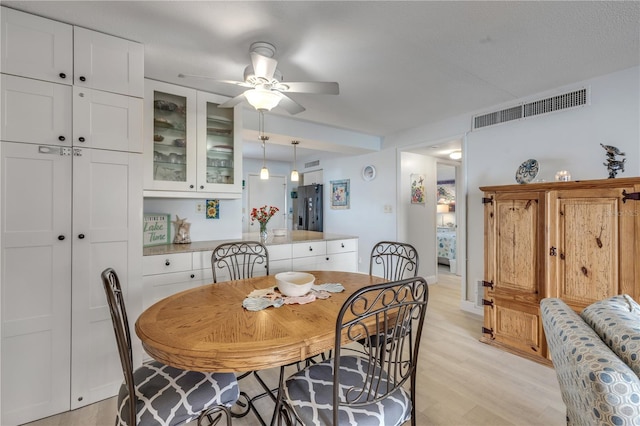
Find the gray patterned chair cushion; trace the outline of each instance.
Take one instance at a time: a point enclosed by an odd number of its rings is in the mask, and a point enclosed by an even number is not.
[[[304,425],[331,425],[333,421],[333,378],[334,360],[330,359],[310,366],[293,375],[286,380],[284,391],[285,399],[290,407],[300,419]],[[400,425],[411,418],[411,401],[409,393],[400,387],[391,397],[379,402],[360,407],[350,407],[340,406],[340,425],[377,426],[389,426]],[[340,361],[340,386],[341,398],[344,398],[344,390],[352,387],[361,385],[364,380],[364,374],[369,364],[367,359],[354,356],[341,356]],[[383,387],[387,377],[383,376],[381,382]]]
[[[137,402],[137,418],[138,426],[149,425],[179,425],[197,418],[201,412],[214,405],[223,405],[230,407],[238,399],[239,393],[235,373],[204,373],[177,369],[155,361],[143,365],[134,371],[134,380],[136,384]],[[129,397],[125,384],[120,387],[117,404],[118,412],[116,420],[116,426],[127,426]]]
[[[580,315],[593,329],[608,346],[640,377],[640,306],[628,295],[620,295],[596,302],[584,309]]]
[[[548,298],[541,301],[541,314],[546,337],[564,401],[567,408],[567,425],[640,425],[640,380],[626,363],[617,357],[583,319],[560,299]]]

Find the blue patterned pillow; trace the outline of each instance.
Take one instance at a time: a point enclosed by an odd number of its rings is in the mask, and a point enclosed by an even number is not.
[[[584,309],[580,315],[594,330],[599,336],[616,354],[622,360],[640,377],[640,305],[633,300],[629,295],[619,295],[596,302]]]

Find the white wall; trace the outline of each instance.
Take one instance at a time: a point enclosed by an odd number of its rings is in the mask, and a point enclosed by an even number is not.
[[[148,197],[144,199],[144,213],[165,213],[171,215],[171,220],[175,221],[177,214],[181,219],[186,218],[187,222],[191,223],[190,234],[192,241],[201,241],[240,238],[242,234],[241,223],[238,219],[241,215],[241,200],[227,200],[221,199],[219,207],[220,210],[219,219],[207,219],[205,212],[196,212],[196,203],[203,203],[206,199],[184,199],[150,198]],[[171,225],[171,238],[173,239],[175,229]]]
[[[515,183],[515,170],[525,159],[534,158],[541,162],[540,179],[553,180],[556,171],[561,169],[570,170],[573,179],[595,179],[606,178],[605,153],[599,143],[617,146],[626,153],[626,171],[617,176],[627,177],[640,175],[640,83],[640,67],[634,67],[629,69],[574,84],[479,111],[483,113],[588,86],[591,91],[591,104],[584,107],[552,113],[490,127],[471,132],[472,113],[462,115],[390,136],[382,143],[385,148],[396,146],[400,149],[442,140],[468,134],[463,148],[466,189],[466,194],[458,194],[467,202],[467,266],[466,270],[467,300],[473,300],[475,280],[483,278],[483,211],[479,186]],[[409,218],[411,222],[406,224],[407,230],[421,225],[417,219]]]
[[[350,235],[359,237],[359,271],[368,273],[370,252],[374,244],[382,240],[396,240],[397,201],[396,170],[396,153],[394,148],[383,151],[359,156],[336,158],[326,161],[322,161],[320,166],[323,170],[325,213],[324,231],[330,233]],[[340,210],[330,208],[330,180],[350,179],[350,209]],[[370,181],[365,181],[362,177],[362,168],[367,165],[373,165],[376,169],[376,178]],[[391,213],[385,213],[385,205],[390,207]]]

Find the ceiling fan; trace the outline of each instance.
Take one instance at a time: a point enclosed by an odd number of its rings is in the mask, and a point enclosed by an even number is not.
[[[287,93],[339,94],[339,86],[337,82],[289,82],[283,81],[282,73],[277,69],[277,62],[273,57],[276,51],[275,46],[267,42],[253,42],[250,47],[251,64],[244,69],[244,81],[220,80],[213,79],[219,83],[231,84],[248,88],[245,92],[223,103],[219,107],[233,107],[246,99],[257,111],[268,111],[278,105],[282,107],[292,115],[305,111],[304,107],[289,97]],[[178,77],[212,78],[212,77],[184,74],[179,74]]]

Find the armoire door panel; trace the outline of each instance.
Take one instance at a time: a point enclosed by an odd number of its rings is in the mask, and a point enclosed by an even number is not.
[[[539,216],[537,194],[531,198],[513,199],[497,197],[495,201],[495,218],[497,230],[495,245],[495,277],[494,288],[498,291],[506,291],[511,290],[521,292],[536,293],[540,284],[538,278],[539,247],[538,228]]]

